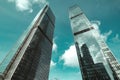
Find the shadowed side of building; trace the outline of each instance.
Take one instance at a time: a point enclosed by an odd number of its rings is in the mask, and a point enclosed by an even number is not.
[[[55,22],[55,17],[50,8],[47,4],[43,9],[40,10],[40,11],[33,21],[28,30],[23,36],[25,36],[22,42],[18,43],[20,44],[17,49],[10,61],[8,61],[7,66],[3,66],[6,67],[2,73],[0,77],[4,79],[0,79],[1,80],[48,80],[49,72],[51,57],[53,41],[54,26]],[[2,64],[7,64],[3,62],[7,62],[6,60],[11,57],[7,57],[12,54],[9,53],[4,60],[0,66],[2,66]]]

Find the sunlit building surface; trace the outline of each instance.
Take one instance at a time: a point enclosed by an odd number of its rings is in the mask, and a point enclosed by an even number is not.
[[[103,53],[109,64],[109,65],[111,68],[113,72],[114,79],[116,80],[120,80],[120,65],[114,56],[111,51],[103,40],[99,40],[99,43]]]
[[[48,5],[47,5],[42,9],[40,11],[35,18],[28,28],[24,33],[12,50],[11,50],[5,58],[0,65],[0,80],[48,80],[49,71],[51,56],[53,42],[52,44],[54,28],[55,18],[55,17],[52,12]]]
[[[92,79],[86,79],[83,77],[87,76],[91,76],[87,73],[89,73],[89,67],[88,67],[85,72],[82,67],[83,67],[82,61],[87,64],[86,62],[83,61],[90,61],[87,63],[91,64],[96,64],[92,69],[94,68],[97,73],[97,74],[101,75],[101,71],[99,74],[100,69],[102,72],[105,72],[105,75],[109,77],[107,77],[103,76],[103,73],[102,76],[103,78],[101,79],[98,77],[96,77],[100,79],[94,79],[95,80],[118,80],[120,79],[119,76],[120,68],[118,63],[110,50],[107,46],[97,30],[96,26],[93,25],[87,18],[83,12],[79,7],[78,5],[75,5],[69,8],[69,16],[71,24],[72,31],[74,36],[74,40],[76,44],[75,43],[76,47],[77,53],[80,67],[83,79],[84,80],[94,80]],[[90,55],[88,54],[87,57],[83,58],[85,54],[82,50],[83,43],[84,44],[86,44],[89,50],[90,51],[86,53],[91,53],[90,54]],[[98,67],[99,69],[95,69]],[[104,69],[103,67],[104,65]],[[85,65],[84,66],[85,68]],[[88,74],[85,74],[86,73]],[[110,76],[110,79],[109,78]]]

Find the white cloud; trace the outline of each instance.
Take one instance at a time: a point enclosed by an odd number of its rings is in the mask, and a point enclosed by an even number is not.
[[[52,67],[56,66],[56,63],[55,62],[51,60],[50,65]]]
[[[45,4],[48,3],[46,0],[8,0],[8,2],[14,3],[16,7],[16,9],[19,11],[23,11],[21,12],[26,11],[28,11],[30,13],[34,12],[33,11],[32,7],[34,3],[35,4],[39,4],[40,6]]]
[[[29,0],[15,0],[16,7],[18,11],[24,11],[28,10],[31,11],[32,9],[32,5]]]
[[[33,11],[33,9],[29,10],[29,13],[32,13]]]
[[[112,38],[112,42],[115,43],[120,43],[120,39],[118,34],[116,34],[115,37]]]
[[[64,61],[64,65],[71,67],[79,67],[79,65],[76,51],[75,46],[76,45],[71,45],[69,49],[64,52],[64,54],[60,57],[61,58],[59,59]]]
[[[103,34],[101,34],[101,38],[105,40],[106,42],[108,38],[112,33],[112,30],[109,30],[109,31]]]
[[[56,43],[54,38],[53,43],[52,51],[54,52],[57,52],[57,48],[58,48]]]
[[[99,20],[95,20],[90,22],[93,23],[94,25],[98,25],[95,27],[99,28],[97,27],[100,26],[101,22]]]

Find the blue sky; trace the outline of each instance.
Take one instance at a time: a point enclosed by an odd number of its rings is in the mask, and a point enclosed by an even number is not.
[[[69,19],[68,10],[69,7],[75,4],[78,4],[90,21],[93,21],[100,24],[99,29],[101,32],[101,34],[110,48],[114,54],[118,59],[120,62],[120,34],[119,30],[120,26],[120,8],[119,3],[120,5],[120,0],[1,0],[0,3],[0,63],[5,56],[15,44],[19,38],[29,25],[38,12],[42,7],[45,3],[49,3],[50,6],[52,10],[56,17],[56,21],[55,26],[53,51],[52,56],[50,73],[49,78],[49,80],[57,80],[55,79],[62,80],[79,80],[81,79],[79,67],[77,61],[77,60],[74,44],[71,28]]]

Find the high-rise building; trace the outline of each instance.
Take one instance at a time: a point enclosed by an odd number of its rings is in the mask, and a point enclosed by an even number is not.
[[[104,67],[103,63],[96,63],[95,65],[91,56],[88,48],[86,44],[83,44],[81,48],[81,52],[83,55],[82,57],[80,53],[79,56],[81,57],[78,57],[78,61],[79,60],[82,73],[83,80],[111,80],[107,72],[106,71],[105,67]],[[79,47],[77,42],[75,45],[76,45],[77,51],[78,52],[79,51]]]
[[[108,47],[106,43],[102,40],[100,40],[98,41],[104,55],[107,60],[107,61],[113,72],[114,79],[116,80],[120,80],[120,65],[112,53],[112,52]]]
[[[88,54],[88,50],[87,48],[84,50],[85,52],[81,51],[83,50],[81,46],[84,44],[86,44],[89,49],[89,51],[90,55],[87,54],[86,59],[85,57],[85,61],[87,58],[87,63],[92,64],[96,64],[94,68],[94,69],[97,68],[98,65],[101,66],[101,69],[104,65],[104,68],[100,70],[105,70],[107,71],[104,71],[108,73],[105,73],[109,75],[111,80],[118,80],[120,79],[119,77],[120,73],[120,69],[119,65],[120,66],[117,61],[108,47],[99,35],[99,38],[98,35],[99,34],[95,28],[96,28],[96,27],[92,25],[92,24],[87,18],[83,12],[79,7],[78,5],[75,5],[69,8],[69,16],[71,24],[71,26],[74,38],[75,43],[77,43],[77,44],[76,48],[79,62],[82,74],[84,74],[83,67],[81,64],[84,63],[84,58],[82,58],[86,55],[85,53],[87,52]],[[89,74],[85,74],[88,75],[89,77]],[[92,60],[93,58],[93,62]],[[89,78],[88,80],[90,80]],[[98,71],[99,73],[99,70]]]
[[[47,5],[42,9],[40,11],[35,18],[26,31],[20,39],[15,46],[8,54],[5,58],[0,65],[0,80],[48,80],[49,70],[51,58],[52,49],[53,41],[52,43],[53,38],[54,26],[55,21],[55,17],[52,12],[49,6]]]

